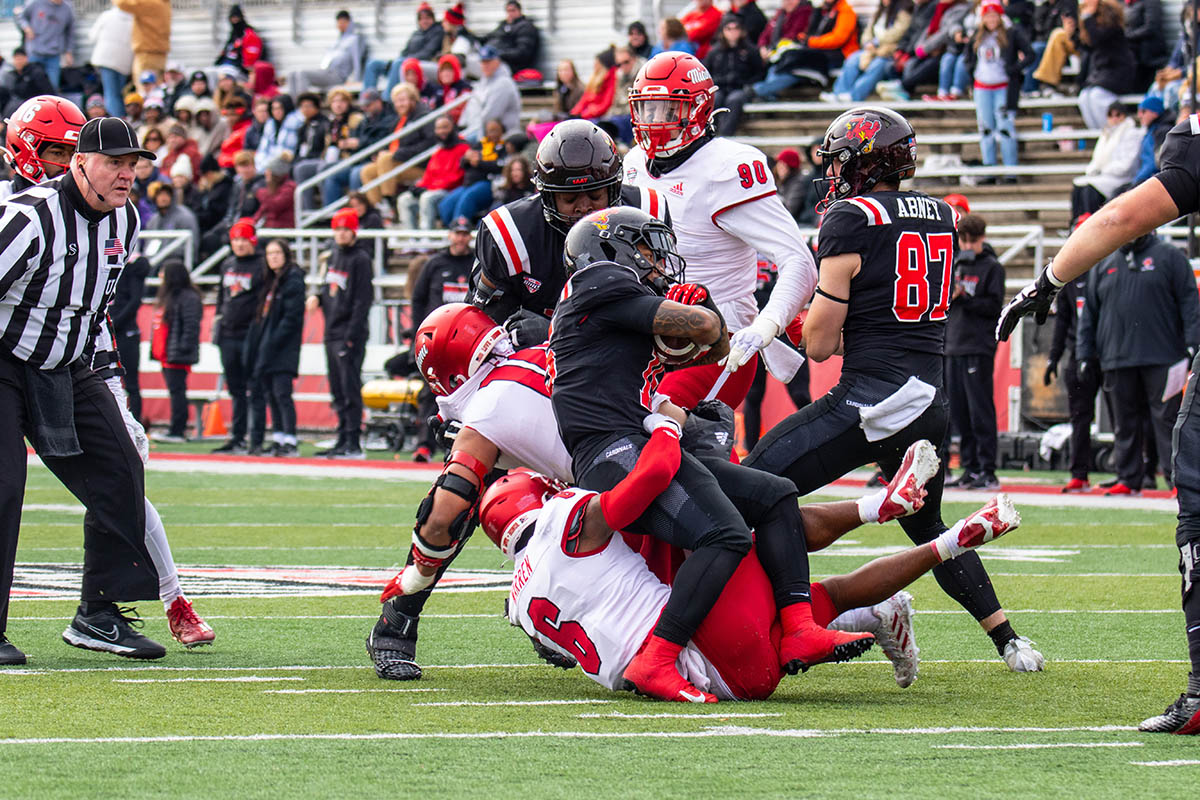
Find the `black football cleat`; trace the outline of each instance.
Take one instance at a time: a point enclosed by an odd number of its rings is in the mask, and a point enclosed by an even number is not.
[[[1200,734],[1200,697],[1181,694],[1178,700],[1170,706],[1160,715],[1146,719],[1138,726],[1138,730],[1144,732],[1154,732],[1171,733],[1183,735],[1195,735]]]
[[[81,608],[62,635],[64,642],[79,648],[111,653],[133,659],[156,659],[164,657],[167,651],[162,645],[135,631],[134,627],[142,627],[142,622],[134,608],[119,608],[114,604],[109,604],[101,610],[85,616]]]
[[[0,632],[0,666],[13,666],[26,664],[27,659],[25,653],[21,651],[7,639],[6,635]]]
[[[366,650],[372,661],[378,678],[389,680],[416,680],[421,678],[422,670],[415,660],[418,618],[401,613],[394,608],[394,597],[385,603],[380,617],[366,641]]]

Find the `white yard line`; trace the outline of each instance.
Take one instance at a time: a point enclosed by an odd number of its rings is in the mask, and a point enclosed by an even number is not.
[[[217,677],[186,677],[154,679],[114,679],[113,683],[132,684],[149,684],[195,682],[231,683],[246,683],[292,681],[305,681],[304,677],[290,676],[253,676]]]
[[[609,704],[616,703],[616,700],[606,699],[574,699],[570,700],[545,700],[523,701],[488,701],[484,702],[472,701],[450,701],[414,703],[413,706],[434,707],[512,707],[580,705]]]
[[[378,619],[378,615],[238,615],[209,615],[205,614],[204,620],[372,620]],[[423,613],[421,619],[487,619],[504,620],[502,614],[431,614]],[[9,621],[70,621],[73,617],[72,613],[61,616],[31,617],[10,616]],[[946,611],[937,613],[963,613]]]
[[[693,714],[685,713],[628,714],[620,712],[611,712],[606,714],[592,713],[579,714],[576,718],[583,719],[718,719],[741,718],[773,718],[785,716],[781,713],[697,713]]]
[[[1093,742],[1091,743],[1024,743],[1008,745],[968,745],[958,744],[932,745],[932,749],[963,750],[969,750],[976,751],[981,750],[992,751],[1015,750],[1055,749],[1066,748],[1099,748],[1138,747],[1145,746],[1140,742]]]
[[[394,688],[372,689],[330,689],[326,688],[302,689],[277,689],[263,690],[262,694],[295,695],[320,694],[346,694],[369,693],[421,693],[442,692],[447,690],[442,688]]]
[[[1178,759],[1176,760],[1154,761],[1134,761],[1128,762],[1132,765],[1156,767],[1185,766],[1195,766],[1200,765],[1200,760],[1186,759]]]

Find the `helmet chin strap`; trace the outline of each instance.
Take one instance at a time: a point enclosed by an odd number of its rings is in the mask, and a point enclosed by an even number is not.
[[[656,178],[673,170],[683,163],[698,149],[715,137],[715,128],[709,123],[704,134],[678,151],[668,156],[657,156],[649,161],[648,168],[652,176]]]

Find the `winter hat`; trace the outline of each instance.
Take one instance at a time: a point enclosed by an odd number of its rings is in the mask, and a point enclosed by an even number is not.
[[[105,108],[105,102],[103,96],[99,94],[91,94],[86,101],[85,109],[88,109],[96,107]]]
[[[257,233],[253,218],[243,217],[234,222],[229,231],[229,236],[231,240],[235,238],[242,238],[249,239],[252,244],[257,244]]]
[[[213,153],[210,153],[205,155],[201,161],[200,168],[201,172],[206,174],[209,173],[222,171],[222,169],[217,158]]]
[[[796,149],[788,148],[779,152],[777,156],[777,161],[786,165],[793,171],[798,170],[800,165],[800,154]]]
[[[421,2],[418,7],[416,12],[419,17],[423,13],[433,17],[434,15],[434,10],[431,4],[427,2]]]
[[[598,60],[605,69],[610,69],[614,68],[616,64],[615,55],[615,48],[611,47],[596,54],[595,58]]]
[[[981,6],[981,15],[989,13],[995,13],[1003,16],[1005,12],[1003,5],[993,0],[990,0]]]
[[[1164,104],[1162,98],[1155,96],[1146,96],[1138,106],[1139,110],[1148,110],[1161,115],[1164,111]]]
[[[966,214],[970,213],[970,209],[968,200],[963,194],[953,193],[945,196],[942,201]]]
[[[347,228],[356,232],[359,227],[359,220],[357,215],[352,208],[343,208],[335,213],[331,220],[331,225],[332,229]]]
[[[173,178],[178,177],[184,177],[190,182],[194,177],[191,159],[185,156],[182,156],[176,159],[169,172],[169,177]]]
[[[458,3],[446,10],[444,16],[444,20],[453,25],[462,26],[465,22],[465,15],[462,3]]]

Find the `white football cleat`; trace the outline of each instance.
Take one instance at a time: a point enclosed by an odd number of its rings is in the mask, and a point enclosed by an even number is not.
[[[915,643],[912,621],[912,597],[907,591],[901,591],[870,609],[879,622],[875,631],[876,641],[893,664],[895,680],[901,688],[907,688],[917,679],[919,667],[919,649]]]
[[[984,506],[964,519],[958,532],[958,543],[960,547],[972,549],[994,540],[1016,529],[1020,524],[1020,514],[1015,508],[1010,497],[1005,493],[999,493]]]
[[[940,464],[936,449],[928,440],[922,439],[913,443],[907,450],[899,468],[887,486],[885,498],[879,508],[878,523],[884,523],[913,514],[923,506],[926,492],[924,485],[937,474]]]
[[[1003,659],[1012,672],[1032,672],[1043,671],[1045,660],[1043,655],[1032,646],[1033,642],[1022,635],[1006,643],[1003,654]]]

